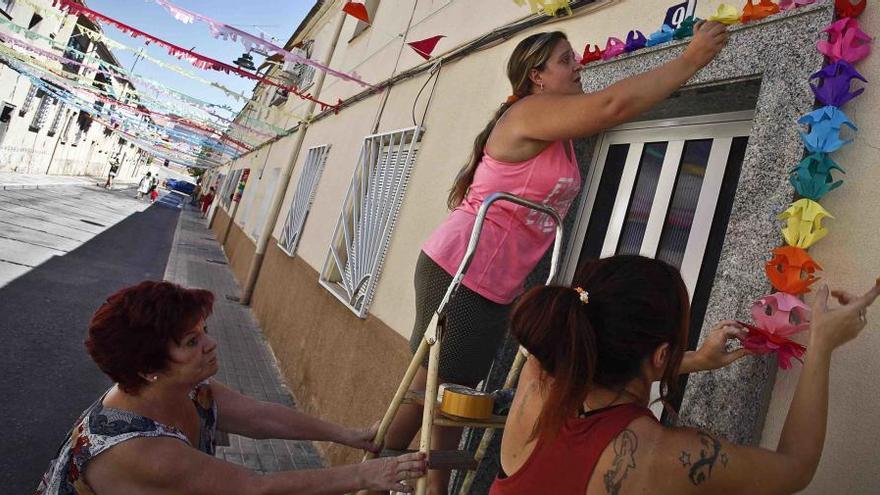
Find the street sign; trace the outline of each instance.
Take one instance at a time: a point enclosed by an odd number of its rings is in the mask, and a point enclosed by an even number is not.
[[[673,28],[678,28],[683,21],[694,14],[698,0],[689,0],[670,7],[667,11],[664,23],[665,24]]]

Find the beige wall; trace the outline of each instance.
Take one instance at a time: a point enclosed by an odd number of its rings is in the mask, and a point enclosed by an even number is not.
[[[334,339],[353,369],[360,369],[371,357],[346,347],[375,331],[397,353],[411,332],[413,313],[412,274],[420,245],[446,214],[445,199],[452,179],[470,152],[471,142],[510,91],[503,72],[506,59],[518,40],[538,30],[565,30],[579,53],[587,41],[603,46],[608,35],[623,38],[631,27],[648,34],[657,29],[671,0],[607,2],[591,13],[547,25],[444,66],[425,124],[426,130],[367,321],[335,316],[327,320],[346,327],[329,337],[321,334],[332,329],[318,321],[307,326],[291,308],[300,301],[320,301],[322,311],[352,315],[350,311],[316,283],[365,136],[370,134],[383,97],[377,94],[309,127],[272,236],[279,237],[309,147],[327,144],[333,145],[295,259],[286,256],[272,244],[253,300],[255,309],[297,394],[313,412],[330,412],[333,418],[346,418],[333,400],[343,388],[319,391],[334,384],[321,363],[305,358],[314,346],[329,348]],[[822,202],[837,217],[827,222],[832,234],[811,251],[825,268],[824,277],[832,285],[863,291],[878,273],[877,227],[880,223],[880,204],[873,185],[880,179],[880,142],[874,142],[880,134],[880,97],[869,84],[867,92],[845,110],[861,128],[857,141],[835,157],[847,169],[846,184]],[[877,328],[869,328],[860,340],[837,353],[833,370],[829,435],[821,468],[807,493],[876,493],[880,490],[874,468],[876,431],[880,431],[880,419],[873,413],[880,390],[878,383],[880,344]],[[409,39],[418,39],[439,33],[450,35],[438,48],[438,54],[493,28],[522,17],[525,12],[508,0],[421,1]],[[392,0],[383,0],[373,28],[349,43],[353,21],[347,20],[332,65],[355,71],[374,83],[392,74],[400,44],[385,34],[402,32],[411,12]],[[428,75],[424,74],[392,87],[378,126],[379,133],[410,126],[413,100]],[[763,444],[775,447],[799,369],[780,373],[767,419]],[[345,97],[361,90],[356,86],[329,78],[323,99]],[[880,80],[880,59],[876,54],[858,66],[869,80]],[[871,34],[880,34],[880,14],[870,8],[863,18],[864,29]],[[422,62],[406,48],[400,56],[399,72]],[[701,1],[696,15],[707,18],[722,1]],[[332,24],[325,20],[316,24],[317,38],[325,37]],[[293,135],[274,145],[289,150]],[[257,160],[245,157],[234,164],[237,169]],[[292,98],[287,108],[303,107]],[[381,322],[381,331],[364,322]],[[387,379],[393,371],[375,370]]]
[[[880,90],[874,82],[880,80],[880,54],[875,53],[855,66],[872,83],[867,85],[865,93],[844,107],[844,111],[860,128],[854,142],[831,156],[847,171],[844,184],[821,200],[821,204],[836,218],[824,221],[829,230],[828,236],[810,249],[811,256],[824,268],[823,281],[831,287],[858,293],[865,291],[880,274],[880,239],[877,234],[880,223],[880,199],[876,187],[880,182]],[[877,459],[880,418],[876,411],[880,405],[880,362],[877,358],[880,353],[880,308],[876,307],[869,311],[869,324],[860,337],[835,352],[832,363],[828,433],[822,460],[813,483],[804,493],[811,494],[880,494],[880,477],[877,473]],[[796,364],[791,371],[779,371],[761,443],[768,447],[775,448],[802,367]],[[874,37],[880,35],[880,12],[869,7],[859,19],[863,30]],[[799,339],[806,344],[806,336]]]

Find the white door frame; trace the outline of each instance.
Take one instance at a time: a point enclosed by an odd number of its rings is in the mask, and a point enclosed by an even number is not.
[[[694,292],[728,158],[732,138],[750,135],[754,110],[728,113],[630,123],[619,126],[606,132],[598,139],[589,172],[583,187],[586,195],[576,211],[575,224],[569,239],[562,267],[563,281],[570,285],[576,270],[610,146],[616,144],[631,144],[624,167],[602,250],[601,257],[614,255],[625,218],[645,143],[669,142],[655,195],[670,196],[674,187],[681,154],[686,140],[715,138],[709,159],[681,269],[682,276],[692,298]],[[669,202],[654,201],[642,245],[641,255],[654,257],[658,246]]]

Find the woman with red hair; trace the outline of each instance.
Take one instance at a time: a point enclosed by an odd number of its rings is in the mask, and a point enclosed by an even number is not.
[[[652,383],[659,380],[663,403],[676,384],[686,350],[689,308],[687,291],[678,271],[664,262],[636,256],[614,256],[581,266],[572,287],[541,287],[530,290],[518,301],[511,318],[511,332],[529,353],[506,424],[501,447],[501,474],[490,489],[490,495],[522,495],[540,493],[563,495],[651,493],[655,495],[724,494],[791,494],[805,489],[816,470],[825,440],[831,351],[857,336],[867,323],[866,310],[880,294],[880,281],[863,296],[832,292],[841,305],[830,309],[827,286],[819,290],[813,303],[809,341],[799,382],[776,450],[735,445],[700,429],[667,427],[659,423],[648,408]],[[708,340],[718,341],[726,331],[722,326],[711,333]]]
[[[217,343],[208,333],[206,321],[212,311],[214,296],[210,291],[184,288],[167,282],[144,282],[111,295],[95,314],[89,326],[86,348],[98,367],[116,383],[81,415],[35,492],[39,495],[107,495],[136,493],[230,495],[265,494],[310,494],[339,493],[364,489],[408,490],[399,481],[423,475],[425,462],[418,453],[353,465],[261,475],[214,457],[214,434],[218,430],[250,437],[331,441],[360,449],[369,449],[376,428],[350,429],[314,418],[284,406],[255,400],[235,392],[212,378],[218,370]]]

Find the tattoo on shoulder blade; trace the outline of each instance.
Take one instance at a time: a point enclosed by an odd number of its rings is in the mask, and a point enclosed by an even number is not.
[[[613,448],[615,455],[613,462],[613,466],[604,474],[604,483],[607,493],[614,495],[619,495],[622,483],[626,478],[630,470],[634,470],[636,466],[634,455],[638,445],[638,440],[636,434],[629,429],[625,429],[621,434],[616,437],[613,443]]]
[[[721,462],[722,467],[727,467],[729,459],[727,453],[721,452],[721,445],[720,441],[708,433],[699,430],[698,435],[701,446],[699,452],[699,459],[692,461],[692,453],[687,451],[682,451],[679,460],[684,468],[688,468],[688,476],[691,483],[696,486],[700,485],[709,479],[717,462]]]

